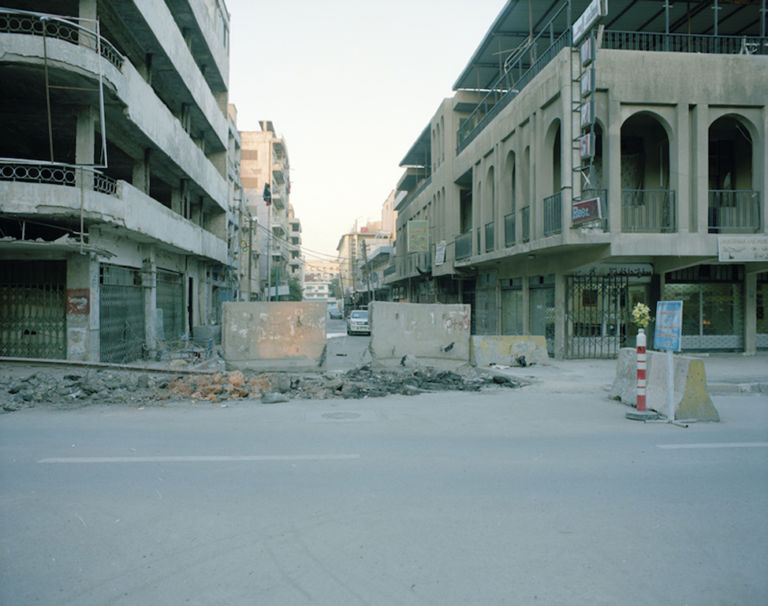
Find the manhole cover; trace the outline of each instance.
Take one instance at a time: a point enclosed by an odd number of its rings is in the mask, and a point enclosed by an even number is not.
[[[358,413],[350,412],[330,412],[322,414],[323,419],[324,418],[336,420],[347,420],[356,419],[362,416]]]

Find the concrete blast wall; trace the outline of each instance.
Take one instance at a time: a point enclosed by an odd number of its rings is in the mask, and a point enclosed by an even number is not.
[[[370,349],[373,362],[388,365],[399,364],[403,356],[410,355],[427,364],[444,367],[453,367],[468,363],[470,351],[470,306],[459,304],[428,304],[396,303],[375,301],[370,304],[371,340]]]
[[[303,371],[316,370],[322,365],[326,341],[326,304],[322,302],[225,302],[223,307],[222,344],[223,354],[228,368],[244,370],[282,370]]]
[[[508,335],[504,336],[492,335],[472,335],[471,340],[471,361],[473,365],[483,367],[489,366],[491,363],[507,365],[519,365],[524,357],[526,365],[535,364],[546,364],[549,359],[545,336],[521,335]]]
[[[720,421],[719,416],[707,391],[705,367],[702,360],[680,355],[674,355],[674,393],[675,419],[706,421]],[[647,408],[668,415],[667,392],[667,369],[666,352],[647,351],[647,387],[646,398]],[[624,404],[636,405],[637,397],[637,357],[636,350],[631,348],[622,348],[617,363],[617,374],[611,389],[611,396],[621,400]]]

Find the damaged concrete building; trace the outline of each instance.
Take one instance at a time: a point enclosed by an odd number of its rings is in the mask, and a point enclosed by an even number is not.
[[[234,109],[228,106],[229,16],[223,0],[159,0],[144,2],[110,0],[6,1],[0,11],[0,231],[0,356],[124,362],[156,355],[165,343],[209,333],[221,320],[221,302],[237,298],[238,272],[236,255],[240,241],[239,144]]]
[[[395,261],[386,279],[396,301],[471,303],[473,335],[546,335],[549,354],[559,357],[615,357],[622,346],[634,346],[636,332],[629,315],[637,301],[655,307],[658,300],[683,300],[683,350],[754,352],[768,347],[768,242],[765,219],[768,184],[768,53],[766,0],[671,2],[641,0],[565,0],[554,2],[507,2],[454,84],[454,96],[443,101],[401,162]]]

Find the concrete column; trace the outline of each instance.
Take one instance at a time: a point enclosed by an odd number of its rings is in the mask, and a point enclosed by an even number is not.
[[[66,291],[67,353],[67,360],[86,361],[98,361],[99,357],[98,340],[98,327],[99,313],[98,290],[99,286],[98,277],[99,264],[91,259],[89,255],[72,254],[67,260]]]
[[[756,303],[757,281],[757,273],[751,272],[745,274],[745,280],[744,285],[745,289],[744,296],[744,353],[751,356],[756,354],[757,348],[757,340],[756,336],[757,326],[757,307]]]
[[[692,201],[691,178],[691,164],[690,155],[694,149],[690,134],[691,125],[687,102],[677,104],[675,113],[676,119],[676,134],[674,140],[674,145],[670,147],[670,189],[677,190],[676,196],[677,202],[677,231],[683,235],[689,232],[691,208],[696,202]]]
[[[79,0],[78,15],[81,19],[89,19],[93,20],[97,19],[97,0]],[[89,29],[95,29],[95,23],[86,23],[82,24]]]
[[[161,324],[156,302],[157,292],[157,277],[156,254],[154,246],[142,246],[142,261],[141,276],[144,299],[145,335],[145,345],[150,359],[154,359],[157,348],[157,339],[163,336]]]
[[[530,301],[529,280],[529,276],[526,272],[522,277],[522,332],[525,336],[530,334]]]
[[[609,209],[609,229],[611,233],[617,234],[621,232],[621,217],[622,211],[621,186],[621,105],[609,89],[608,93],[609,99],[608,105],[609,109],[607,120],[607,132],[603,134],[603,171],[607,178],[607,182]]]
[[[96,108],[89,106],[80,109],[77,114],[76,123],[75,164],[92,165],[94,162],[94,152],[96,136],[95,129],[95,125],[98,119]],[[93,173],[88,170],[83,170],[78,173],[78,184],[85,191],[91,191],[93,188]]]
[[[566,315],[567,283],[565,274],[559,273],[555,273],[555,330],[554,353],[556,359],[564,359],[566,350]]]
[[[142,158],[134,162],[132,173],[132,185],[137,189],[146,194],[149,194],[150,188],[150,167],[151,149],[145,149]]]
[[[708,230],[708,193],[709,189],[708,182],[708,129],[709,115],[708,106],[704,104],[697,104],[693,109],[690,116],[691,130],[691,143],[690,147],[691,159],[691,203],[689,220],[691,232],[706,234]]]

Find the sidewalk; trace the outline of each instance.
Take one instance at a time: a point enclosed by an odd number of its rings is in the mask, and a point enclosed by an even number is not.
[[[488,370],[500,371],[511,376],[525,378],[537,383],[545,383],[547,387],[559,391],[585,391],[609,388],[614,381],[617,363],[616,359],[588,359],[562,360],[550,359],[547,364],[535,365],[526,367],[496,366]],[[754,356],[746,356],[741,353],[717,353],[713,354],[699,353],[681,354],[703,360],[705,367],[708,391],[712,395],[762,392],[768,394],[768,352],[759,352]]]

